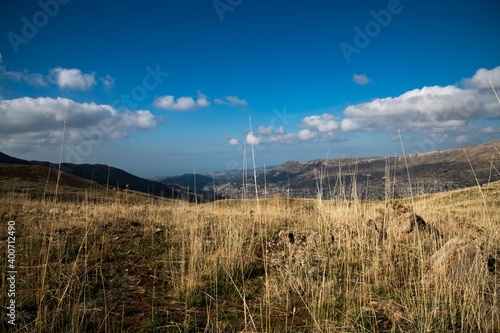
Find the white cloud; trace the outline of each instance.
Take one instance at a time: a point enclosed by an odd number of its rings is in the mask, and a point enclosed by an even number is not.
[[[217,98],[213,101],[217,104],[222,105],[243,106],[247,106],[247,102],[245,99],[241,99],[236,96],[224,96],[226,97]]]
[[[360,85],[366,85],[372,81],[366,76],[368,75],[364,74],[354,74],[352,78],[352,81],[357,84]]]
[[[115,82],[115,78],[110,76],[108,73],[105,77],[100,78],[100,79],[102,83],[106,89],[110,89],[110,88],[114,87]]]
[[[172,110],[187,110],[192,109],[197,106],[196,105],[195,101],[190,97],[180,97],[176,102],[173,95],[166,95],[155,100],[154,105],[160,108],[162,108]]]
[[[261,125],[257,128],[256,133],[264,135],[272,135],[273,133],[272,125],[267,127]]]
[[[462,80],[461,83],[465,89],[471,90],[475,93],[477,100],[481,102],[484,109],[487,113],[493,114],[496,118],[500,118],[500,106],[497,98],[491,86],[491,83],[497,90],[497,94],[500,86],[500,66],[490,70],[483,68],[478,69],[472,78],[467,78]]]
[[[496,133],[500,133],[500,129],[491,127],[492,126],[488,126],[488,127],[483,128],[480,130],[482,133],[489,134]]]
[[[90,140],[97,141],[118,139],[127,137],[131,131],[149,129],[157,126],[159,120],[147,110],[140,110],[133,112],[119,112],[109,105],[101,105],[93,103],[80,103],[64,98],[33,98],[26,97],[17,99],[0,101],[0,151],[6,150],[14,152],[43,150],[52,146],[57,146],[60,141],[63,121],[67,121],[66,141],[68,145],[77,145]]]
[[[334,119],[332,115],[324,114],[320,116],[310,116],[303,119],[301,124],[302,129],[295,133],[287,133],[283,127],[273,128],[270,126],[259,126],[254,133],[251,132],[247,134],[246,143],[249,144],[253,141],[256,144],[296,144],[302,142],[313,142],[334,141],[338,141],[341,139],[336,134],[336,129],[340,128],[340,125]]]
[[[11,71],[7,71],[5,67],[1,65],[3,60],[1,53],[0,55],[0,78],[4,78],[6,79],[24,83],[33,86],[47,86],[48,84],[45,78],[42,74],[34,73],[30,73],[26,68],[21,72]]]
[[[236,146],[241,144],[241,142],[237,139],[236,138],[232,138],[228,135],[226,135],[228,134],[224,135],[224,139],[228,141],[229,145]]]
[[[464,144],[468,142],[470,140],[466,137],[468,136],[462,135],[460,135],[455,138],[455,141],[460,144]]]
[[[230,138],[228,142],[229,144],[230,145],[234,145],[232,146],[240,145],[240,141],[238,139],[232,138],[231,139]]]
[[[273,129],[272,126],[259,126],[255,132],[258,137],[260,143],[295,143],[299,140],[296,134],[292,134],[286,133],[283,127],[281,126],[276,129]]]
[[[59,67],[51,69],[48,75],[44,75],[39,73],[30,73],[26,68],[21,71],[7,71],[0,60],[0,78],[23,83],[32,86],[46,87],[50,84],[56,84],[59,88],[64,89],[89,90],[96,84],[95,73],[90,73],[86,74],[82,73],[80,69],[66,69]],[[108,75],[99,78],[105,88],[110,88],[114,86],[115,78]]]
[[[336,120],[334,116],[326,113],[322,115],[314,115],[306,117],[302,120],[304,127],[323,133],[330,132],[334,131],[340,128],[340,124]]]
[[[26,69],[22,72],[8,71],[2,71],[2,76],[3,76],[8,79],[18,82],[22,82],[28,85],[35,86],[39,86],[43,87],[48,85],[46,80],[44,76],[40,74],[36,73],[29,73]]]
[[[483,68],[478,69],[472,78],[466,78],[461,80],[461,82],[466,88],[470,88],[476,90],[487,90],[492,91],[489,82],[491,82],[499,84],[500,74],[500,66],[490,70]]]
[[[312,132],[308,129],[303,129],[297,133],[297,137],[301,140],[305,141],[310,140],[316,138],[317,134],[316,132]]]
[[[88,90],[93,87],[96,83],[95,78],[95,73],[84,74],[80,69],[72,68],[74,69],[67,69],[58,67],[50,70],[50,76],[59,87],[60,89],[65,89]]]
[[[442,86],[428,86],[408,91],[396,97],[378,98],[368,102],[351,105],[344,109],[342,117],[337,117],[331,114],[312,115],[304,117],[295,132],[287,133],[282,127],[275,129],[270,126],[260,126],[252,136],[261,144],[279,143],[284,144],[294,144],[302,142],[333,142],[343,140],[346,132],[376,131],[393,134],[399,130],[418,135],[418,137],[430,139],[437,143],[441,143],[454,141],[461,144],[471,141],[480,134],[487,135],[493,135],[500,132],[499,128],[490,126],[483,128],[479,124],[500,118],[500,106],[492,89],[489,80],[496,87],[500,86],[500,67],[492,69],[479,69],[471,78],[467,78],[454,85]]]
[[[346,132],[357,131],[371,131],[394,132],[398,129],[430,138],[436,142],[448,141],[453,139],[460,144],[471,141],[464,133],[478,132],[477,122],[481,120],[494,119],[500,119],[500,107],[489,82],[490,81],[497,87],[500,83],[500,66],[490,70],[481,68],[470,78],[462,79],[457,85],[439,86],[427,86],[409,91],[395,97],[379,98],[369,102],[352,105],[344,109],[341,124],[341,129]],[[487,128],[480,131],[484,133],[492,133],[493,128]]]
[[[349,106],[344,111],[344,118],[341,123],[342,130],[347,131],[371,130],[392,131],[399,129],[412,130],[434,128],[448,128],[464,126],[471,120],[480,118],[484,113],[474,91],[462,89],[454,86],[441,87],[437,86],[411,90],[397,97],[377,99],[370,102]]]
[[[196,103],[198,106],[202,107],[206,107],[210,105],[210,103],[207,98],[207,96],[202,93],[202,92],[198,90],[197,93],[198,93],[198,97]]]
[[[295,133],[287,133],[283,127],[274,128],[271,126],[259,126],[254,133],[248,133],[245,142],[248,144],[252,143],[257,144],[296,144],[302,142],[313,142],[338,141],[341,139],[336,132],[340,127],[340,123],[336,121],[335,116],[328,114],[306,116],[302,121],[301,130]]]
[[[249,144],[258,145],[262,143],[261,139],[252,132],[249,132],[246,137],[246,143]]]
[[[185,111],[192,110],[198,107],[206,107],[210,105],[210,103],[205,95],[198,91],[198,97],[196,101],[191,97],[179,97],[177,101],[173,95],[167,95],[156,98],[153,105],[159,108],[170,110],[181,111]]]

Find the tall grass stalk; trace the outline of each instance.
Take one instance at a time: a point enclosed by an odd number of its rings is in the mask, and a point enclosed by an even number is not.
[[[490,80],[489,82],[493,90],[498,102],[499,102],[500,105],[500,99],[498,95],[492,82]]]
[[[251,115],[249,115],[249,120],[250,132],[252,136],[251,145],[252,158],[253,172],[254,181],[255,195],[256,200],[257,204],[257,210],[260,214],[260,206],[258,190],[257,181],[256,167],[255,158],[254,146],[253,133],[252,126]]]
[[[17,214],[17,239],[19,276],[16,295],[19,306],[19,331],[37,332],[239,332],[485,332],[487,328],[482,320],[488,313],[492,322],[498,312],[489,313],[484,301],[490,299],[492,309],[498,306],[498,275],[487,272],[479,277],[493,281],[482,290],[469,275],[466,280],[453,283],[445,278],[434,286],[424,286],[421,282],[425,264],[441,243],[423,232],[394,236],[400,221],[392,208],[393,199],[366,202],[338,196],[339,200],[323,200],[318,210],[317,199],[269,198],[260,202],[260,214],[256,214],[256,200],[223,200],[208,204],[197,204],[130,194],[123,201],[123,194],[97,187],[93,189],[93,201],[87,194],[82,201],[67,201],[66,187],[60,187],[60,198],[54,206],[34,199],[27,193],[8,192],[0,193],[7,214]],[[460,237],[478,244],[485,255],[498,254],[500,241],[496,222],[500,217],[500,211],[493,209],[500,204],[500,183],[493,181],[480,197],[476,188],[425,196],[403,199],[398,202],[415,211],[429,223],[442,231],[446,239]],[[387,237],[381,237],[366,224],[368,219],[386,223]],[[0,286],[0,302],[6,304],[6,283]],[[395,172],[393,160],[388,159],[390,179]],[[342,170],[355,178],[356,168]],[[485,218],[484,199],[490,208]],[[6,270],[5,261],[0,261],[1,268]],[[0,250],[5,248],[5,242],[0,242]]]
[[[54,204],[57,200],[59,184],[61,173],[62,156],[63,152],[64,141],[66,126],[66,120],[64,120],[64,125],[62,134],[61,139],[60,150],[59,161],[57,177],[55,192],[54,199]]]

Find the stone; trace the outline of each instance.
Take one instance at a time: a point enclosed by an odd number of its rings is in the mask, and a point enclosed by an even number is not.
[[[457,237],[450,240],[445,244],[424,263],[424,266],[429,267],[422,279],[422,283],[432,284],[441,281],[455,282],[455,283],[478,279],[487,271],[487,265],[478,246]]]

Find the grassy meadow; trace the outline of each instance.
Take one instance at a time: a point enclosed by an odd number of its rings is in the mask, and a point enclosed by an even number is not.
[[[499,271],[492,258],[500,258],[500,183],[496,182],[485,186],[397,201],[391,200],[378,202],[302,200],[279,197],[263,200],[227,200],[195,205],[180,201],[148,197],[133,193],[109,191],[100,187],[76,191],[61,186],[58,195],[32,195],[33,184],[12,186],[2,183],[0,243],[2,282],[0,293],[0,304],[7,303],[7,223],[15,220],[16,252],[16,325],[11,327],[3,313],[2,329],[14,332],[494,332],[499,329]],[[425,284],[422,279],[429,274],[429,258],[448,240],[456,236],[480,248],[482,269],[461,279],[447,276]],[[420,215],[432,229],[401,230],[401,215],[408,211]],[[47,191],[47,184],[39,185]]]

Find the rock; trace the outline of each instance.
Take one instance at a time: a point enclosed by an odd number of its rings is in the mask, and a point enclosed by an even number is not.
[[[366,223],[366,227],[367,227],[366,231],[368,236],[371,238],[375,239],[380,243],[382,243],[386,238],[387,240],[387,232],[381,227],[379,227],[375,221],[371,219],[369,219]]]
[[[422,279],[422,283],[439,288],[451,288],[451,296],[460,299],[466,298],[475,302],[474,306],[477,310],[478,322],[483,332],[500,332],[500,321],[497,302],[494,298],[497,297],[496,284],[489,271],[488,263],[482,254],[480,248],[475,244],[456,237],[450,240],[445,244],[424,263],[424,267],[428,268]]]
[[[396,225],[398,225],[399,233],[404,234],[406,234],[412,232],[414,228],[415,223],[415,219],[412,213],[406,213],[397,221]]]
[[[424,265],[428,267],[427,273],[422,277],[422,282],[428,284],[433,284],[439,281],[446,281],[455,283],[469,281],[472,279],[479,279],[488,269],[487,265],[478,246],[457,237],[450,240],[428,259]]]
[[[329,232],[330,236],[330,240],[333,245],[335,242],[335,237],[333,233],[331,232]]]
[[[53,208],[49,210],[48,213],[51,214],[55,214],[55,215],[59,214],[59,210],[57,208]]]
[[[427,223],[421,216],[417,214],[410,208],[404,205],[400,201],[395,201],[384,209],[378,209],[379,214],[380,215],[373,220],[369,219],[366,224],[367,228],[367,235],[373,238],[377,237],[380,243],[381,242],[388,237],[398,239],[408,239],[416,235],[416,231],[432,235],[437,240],[441,240],[443,237],[440,231],[435,227]]]
[[[409,322],[409,315],[407,309],[400,304],[390,300],[373,300],[369,303],[371,309],[380,311],[384,313],[389,319],[392,323],[398,325],[405,322]]]
[[[495,274],[498,268],[498,265],[495,257],[489,256],[487,262],[489,272]]]

